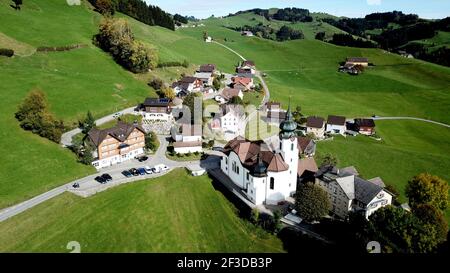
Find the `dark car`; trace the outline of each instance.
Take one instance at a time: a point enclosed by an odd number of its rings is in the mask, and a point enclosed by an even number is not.
[[[122,172],[123,175],[128,178],[133,176],[133,174],[127,170],[126,170]]]
[[[138,168],[137,171],[138,171],[140,175],[146,175],[146,172],[144,168]]]
[[[77,182],[73,184],[72,187],[75,188],[79,188],[79,182],[78,184]]]
[[[100,183],[103,184],[107,183],[106,182],[106,179],[102,178],[104,177],[98,176],[94,178],[96,179],[95,180]]]
[[[137,157],[137,159],[139,162],[143,162],[147,160],[149,158],[146,156],[139,156],[141,157]]]
[[[101,177],[103,178],[108,182],[112,180],[112,177],[107,173],[103,174]]]
[[[134,175],[132,176],[138,176],[139,174],[139,173],[136,168],[133,168],[128,171]]]

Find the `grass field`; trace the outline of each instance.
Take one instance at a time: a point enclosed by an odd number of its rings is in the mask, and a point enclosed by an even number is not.
[[[177,169],[163,177],[121,186],[85,199],[66,193],[4,222],[0,223],[0,252],[69,252],[66,248],[68,241],[78,241],[81,245],[81,252],[283,252],[281,240],[257,229],[237,216],[233,206],[219,191],[215,190],[208,176],[192,177],[183,169]]]

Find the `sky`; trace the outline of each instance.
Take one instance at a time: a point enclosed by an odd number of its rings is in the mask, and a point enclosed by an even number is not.
[[[194,16],[200,19],[206,18],[212,15],[217,16],[222,16],[242,10],[246,10],[254,8],[274,8],[295,7],[308,9],[312,12],[325,12],[336,16],[359,17],[363,17],[367,14],[377,12],[381,12],[397,10],[407,13],[411,13],[418,14],[421,18],[432,19],[438,19],[450,16],[450,0],[144,0],[150,4],[155,5],[172,14],[178,13],[185,16]]]

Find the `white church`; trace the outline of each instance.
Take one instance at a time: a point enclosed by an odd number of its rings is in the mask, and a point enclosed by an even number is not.
[[[250,141],[242,137],[238,137],[228,142],[224,149],[225,156],[221,159],[221,170],[238,186],[245,192],[249,200],[256,205],[265,204],[276,204],[281,201],[285,200],[296,192],[297,182],[297,176],[299,151],[297,145],[297,140],[295,132],[297,125],[293,118],[289,105],[286,115],[286,119],[280,125],[280,145],[275,149],[271,149],[267,144],[262,141]]]

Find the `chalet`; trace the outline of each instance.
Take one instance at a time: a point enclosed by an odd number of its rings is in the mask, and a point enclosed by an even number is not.
[[[377,210],[380,208],[391,204],[393,195],[381,186],[369,181],[363,179],[353,173],[349,173],[331,166],[324,166],[316,174],[316,184],[323,188],[328,194],[329,199],[332,205],[331,213],[336,216],[343,219],[347,219],[350,211],[360,213],[367,218]]]
[[[245,68],[250,68],[255,69],[255,62],[250,60],[246,60],[242,62],[240,67]]]
[[[254,86],[253,80],[252,78],[242,77],[232,77],[232,81],[231,86],[232,88],[239,89],[243,91],[247,91],[255,87]]]
[[[98,169],[119,163],[124,162],[144,153],[145,141],[145,130],[139,125],[137,123],[131,124],[119,121],[115,127],[100,130],[96,128],[91,129],[88,133],[88,140],[95,146],[95,150],[93,153],[95,159],[92,163],[93,166]]]
[[[197,124],[188,124],[184,123],[179,126],[172,127],[171,132],[171,136],[174,141],[173,143],[174,151],[177,153],[186,154],[184,153],[202,152],[202,126]]]
[[[170,103],[170,99],[164,98],[146,98],[144,102],[139,107],[141,112],[144,119],[149,120],[157,120],[168,121],[172,119],[173,119],[171,106]]]
[[[371,135],[375,134],[375,123],[373,119],[365,119],[357,118],[359,119],[355,119],[354,126],[356,131],[364,135]]]
[[[184,77],[180,80],[172,84],[172,88],[173,88],[177,96],[184,96],[192,92],[200,91],[203,85],[203,82],[199,79],[195,77],[189,76],[185,76],[187,77]]]
[[[316,142],[312,139],[308,137],[299,136],[297,139],[298,144],[297,144],[299,151],[299,156],[310,157],[314,156],[315,155],[316,147]]]
[[[250,31],[242,31],[241,34],[243,36],[251,37],[255,35]]]
[[[322,138],[324,137],[325,129],[325,121],[323,118],[314,116],[311,116],[307,118],[306,128],[306,132],[308,133],[312,133],[316,138]]]
[[[230,179],[235,186],[237,186],[249,201],[256,205],[267,204],[276,204],[289,198],[296,192],[298,173],[298,155],[297,142],[295,138],[295,131],[297,124],[293,121],[289,106],[286,120],[280,126],[281,131],[279,135],[280,142],[279,146],[273,149],[263,141],[251,141],[241,137],[237,137],[226,144],[223,151],[225,155],[221,158],[221,172]]]
[[[242,101],[243,97],[243,93],[241,89],[233,88],[224,88],[224,89],[222,92],[222,97],[226,100],[224,101],[229,101],[234,97],[239,97]]]
[[[362,57],[349,57],[345,59],[347,60],[346,61],[345,65],[349,65],[353,66],[360,65],[366,67],[370,64],[369,63],[368,58]]]
[[[243,61],[236,69],[237,76],[241,77],[245,77],[252,78],[256,73],[255,67],[255,63],[252,61]]]
[[[315,181],[315,175],[318,170],[318,167],[316,162],[314,158],[312,157],[307,157],[305,158],[300,158],[298,162],[298,168],[297,172],[298,176],[298,181],[302,183],[310,182],[314,183]]]
[[[342,116],[339,116],[329,115],[327,120],[326,131],[332,134],[339,134],[343,135],[345,133],[346,129],[346,118]]]

